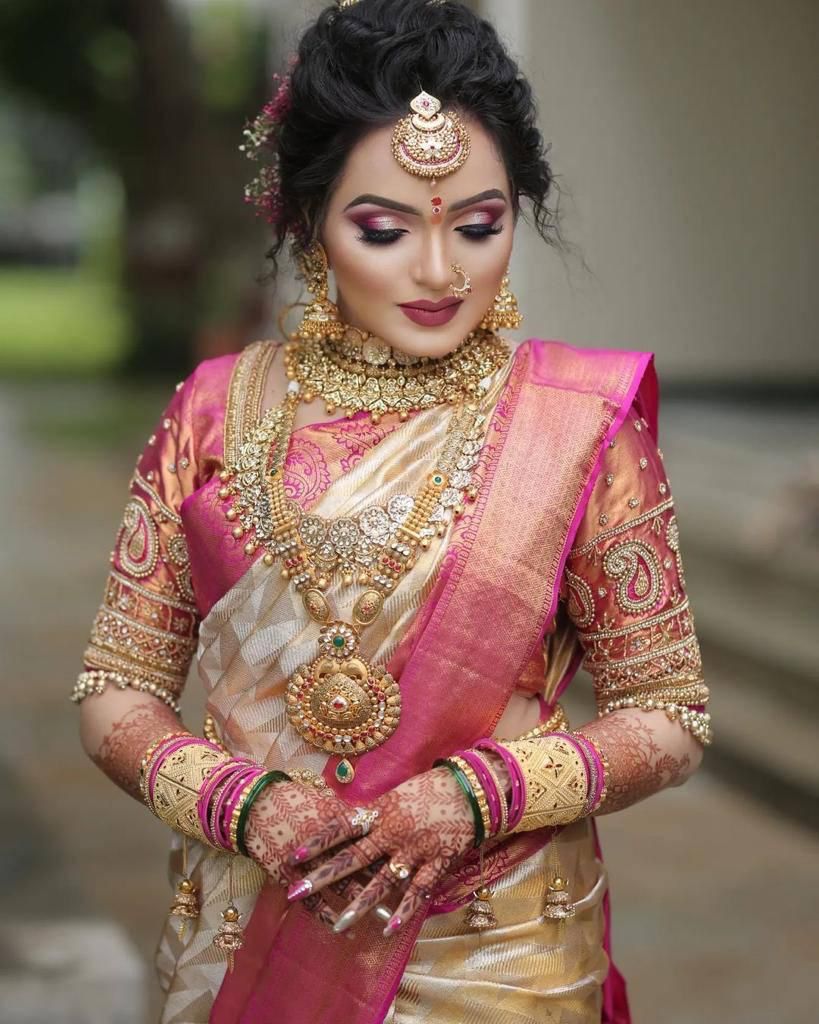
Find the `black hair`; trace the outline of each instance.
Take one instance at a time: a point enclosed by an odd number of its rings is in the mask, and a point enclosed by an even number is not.
[[[350,6],[326,8],[300,37],[297,62],[292,72],[290,107],[280,127],[277,146],[280,165],[281,211],[270,256],[275,261],[289,235],[302,240],[316,237],[328,202],[351,148],[371,129],[395,122],[407,113],[411,99],[424,89],[448,105],[475,118],[491,135],[507,169],[517,216],[522,198],[530,201],[534,224],[547,243],[558,237],[555,213],[547,203],[555,183],[537,123],[537,110],[531,86],[507,51],[493,26],[462,3],[436,0],[362,0]]]

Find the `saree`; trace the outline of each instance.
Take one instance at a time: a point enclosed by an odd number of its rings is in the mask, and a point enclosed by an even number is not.
[[[449,519],[443,538],[421,557],[365,636],[367,658],[384,665],[401,684],[404,702],[401,725],[389,742],[361,758],[353,783],[343,788],[334,779],[336,760],[305,744],[287,725],[284,696],[287,677],[313,650],[318,632],[279,573],[246,557],[225,528],[216,475],[185,498],[181,506],[193,585],[203,613],[195,661],[220,738],[231,752],[278,769],[311,768],[352,805],[367,802],[460,747],[493,733],[515,692],[541,697],[541,718],[549,714],[580,664],[578,646],[557,611],[564,567],[607,448],[636,400],[656,427],[656,383],[649,353],[583,352],[558,343],[529,341],[517,350],[485,399],[486,436],[472,470],[481,484],[478,499],[459,520]],[[574,1024],[597,1021],[628,1022],[624,985],[610,958],[606,881],[593,821],[581,821],[558,833],[548,829],[515,837],[486,851],[485,875],[497,894],[498,927],[485,936],[467,932],[461,910],[479,881],[476,864],[467,862],[448,879],[429,908],[388,944],[374,922],[360,922],[349,938],[334,936],[301,906],[289,907],[255,864],[192,845],[188,867],[204,898],[201,918],[183,940],[166,927],[156,961],[167,996],[162,1021],[333,1021],[370,1022],[550,1020]],[[394,429],[367,427],[370,437],[329,427],[332,441],[353,457],[313,462],[310,496],[301,495],[312,516],[349,517],[415,489],[432,467],[445,435],[448,415],[429,409]],[[260,415],[260,385],[273,357],[270,345],[248,349],[231,370],[224,411],[226,459]],[[232,976],[211,942],[229,894],[249,926]],[[570,922],[546,922],[542,914],[543,894],[556,869],[571,875],[582,908]],[[329,595],[341,618],[349,612],[353,597],[331,587]],[[293,437],[302,459],[318,436]],[[177,849],[170,865],[174,876],[180,868]]]

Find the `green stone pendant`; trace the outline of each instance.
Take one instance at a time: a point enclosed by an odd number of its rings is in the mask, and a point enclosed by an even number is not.
[[[350,760],[345,757],[338,765],[335,771],[335,776],[338,782],[343,784],[347,784],[353,781],[355,774],[353,766]]]

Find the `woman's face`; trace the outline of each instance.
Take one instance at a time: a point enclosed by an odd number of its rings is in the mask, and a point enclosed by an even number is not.
[[[469,118],[466,122],[471,138],[471,155],[463,166],[431,187],[430,181],[410,174],[397,163],[391,152],[392,125],[374,130],[353,147],[329,206],[321,236],[338,287],[337,300],[343,321],[377,336],[408,354],[438,358],[455,349],[479,323],[492,304],[510,259],[514,230],[514,214],[506,170],[486,130]],[[463,286],[463,277],[450,268],[459,263],[471,280],[472,294],[456,300],[449,285]],[[416,305],[443,303],[449,308],[426,313]],[[433,199],[440,200],[440,212],[435,214]]]

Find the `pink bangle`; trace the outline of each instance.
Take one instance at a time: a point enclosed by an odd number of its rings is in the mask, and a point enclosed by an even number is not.
[[[584,815],[588,815],[596,800],[601,788],[601,762],[596,752],[592,751],[589,744],[582,736],[561,732],[556,732],[550,735],[561,738],[572,745],[580,755],[583,761],[586,774],[586,785],[587,795],[584,807]]]
[[[241,767],[253,764],[249,759],[241,758],[235,758],[217,766],[211,774],[201,789],[197,802],[197,813],[205,835],[208,840],[214,846],[218,845],[211,824],[212,818],[210,806],[215,793],[223,784],[227,784],[231,776]]]
[[[510,833],[520,822],[524,814],[526,803],[526,789],[525,778],[521,768],[514,756],[500,744],[490,738],[485,738],[474,744],[475,749],[493,752],[503,760],[510,778],[511,786],[511,792],[508,802],[508,823],[507,828]]]
[[[574,733],[574,738],[584,749],[589,766],[590,772],[589,798],[585,811],[586,816],[593,814],[603,803],[607,794],[607,766],[602,754],[596,743],[581,733]]]
[[[487,838],[497,835],[500,830],[501,814],[500,802],[504,797],[499,793],[493,780],[480,756],[476,752],[469,750],[457,751],[457,755],[468,763],[475,773],[486,795],[490,814],[490,834]]]
[[[229,829],[233,812],[239,800],[246,789],[265,774],[265,769],[254,766],[238,774],[220,797],[219,806],[216,813],[216,834],[220,843],[227,851],[236,852],[230,840]]]

